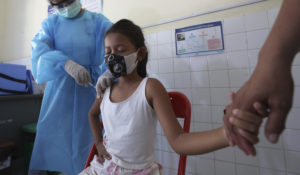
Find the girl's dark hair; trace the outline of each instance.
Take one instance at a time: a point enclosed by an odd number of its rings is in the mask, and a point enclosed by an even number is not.
[[[126,19],[121,19],[110,27],[108,31],[106,32],[106,36],[111,33],[119,33],[129,38],[130,41],[134,44],[137,49],[141,47],[146,47],[144,38],[143,33],[140,27],[136,25],[131,21]],[[137,72],[139,76],[143,77],[143,78],[147,76],[147,72],[146,67],[148,59],[148,53],[146,53],[145,57],[140,61],[138,62],[137,67]]]

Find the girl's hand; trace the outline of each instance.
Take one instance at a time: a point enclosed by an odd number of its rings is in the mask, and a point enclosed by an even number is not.
[[[245,137],[246,135],[246,139],[252,143],[255,144],[259,141],[258,137],[257,137],[260,125],[261,125],[262,121],[263,118],[268,116],[270,114],[269,113],[266,107],[259,102],[254,102],[253,106],[256,111],[258,115],[249,112],[243,111],[236,109],[234,111],[233,116],[231,116],[229,122],[238,127],[239,133],[243,133],[242,136]],[[235,93],[231,92],[229,95],[230,100],[230,104],[228,105],[224,111],[224,115],[229,107],[231,107],[232,101],[233,101],[235,97]],[[226,127],[224,127],[225,133],[228,140],[230,146],[234,146],[235,144],[230,138]],[[251,140],[249,140],[250,138],[251,136]]]
[[[104,147],[103,142],[98,142],[100,143],[96,144],[97,152],[98,150],[98,160],[101,164],[104,163],[105,159],[111,160],[109,159],[111,159],[111,155],[107,152],[105,146]]]
[[[229,120],[234,126],[238,127],[238,131],[240,135],[241,135],[246,139],[253,144],[254,144],[258,143],[259,139],[258,138],[259,128],[261,124],[264,117],[268,116],[268,112],[266,107],[260,103],[256,101],[253,105],[254,109],[256,110],[257,114],[236,109],[233,110],[233,116],[230,117]]]
[[[254,144],[258,143],[259,139],[258,138],[259,128],[262,122],[262,117],[258,115],[254,114],[250,112],[243,111],[238,109],[234,109],[232,113],[234,115],[229,118],[229,122],[238,128],[238,130],[239,134],[253,144]]]

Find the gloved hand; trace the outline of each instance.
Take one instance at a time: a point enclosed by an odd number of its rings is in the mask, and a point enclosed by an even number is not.
[[[103,92],[104,94],[105,89],[110,86],[112,85],[113,81],[115,78],[111,73],[109,70],[107,70],[98,78],[96,86],[97,97],[98,99]]]
[[[71,60],[68,60],[65,64],[65,66],[64,67],[66,72],[75,79],[76,82],[80,85],[85,85],[83,86],[88,87],[89,83],[91,83],[91,78],[89,72],[82,66],[78,64]]]

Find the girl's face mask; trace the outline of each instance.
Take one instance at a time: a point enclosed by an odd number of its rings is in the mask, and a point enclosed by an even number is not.
[[[114,54],[110,54],[106,56],[105,57],[105,62],[108,68],[114,77],[118,78],[118,77],[130,74],[136,67],[138,62],[137,59],[137,55],[138,51],[126,56],[122,56]]]

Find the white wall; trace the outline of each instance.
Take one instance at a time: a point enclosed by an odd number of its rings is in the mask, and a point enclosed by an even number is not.
[[[0,43],[1,47],[0,58],[4,62],[31,57],[31,47],[30,42],[33,38],[35,34],[39,31],[41,22],[43,19],[47,17],[47,0],[25,0],[27,1],[19,0],[4,0],[4,5],[1,1],[1,8],[5,9],[4,23],[1,23],[1,28],[3,32],[4,30]],[[2,9],[2,13],[4,13]]]
[[[144,0],[128,0],[124,1],[120,0],[111,1],[107,0],[108,1],[104,1],[104,13],[113,21],[114,21],[121,17],[124,18],[128,18],[132,20],[137,24],[142,26],[151,23],[157,22],[168,19],[187,15],[224,6],[231,5],[237,3],[248,1],[249,0],[220,0],[216,1],[206,0],[184,0],[186,1],[178,0],[150,0],[152,1]],[[121,8],[115,8],[117,7],[123,7]]]
[[[236,8],[221,11],[205,15],[203,15],[183,20],[165,24],[163,25],[146,28],[144,30],[145,33],[149,33],[156,32],[163,30],[166,30],[174,28],[179,28],[192,25],[204,23],[212,21],[220,20],[226,18],[248,14],[259,12],[276,8],[279,8],[282,2],[282,0],[266,0],[264,1]],[[218,5],[218,1],[214,1]],[[180,9],[180,7],[174,7]],[[217,5],[215,6],[218,7]]]
[[[3,48],[3,42],[2,42],[4,39],[5,25],[5,21],[6,7],[5,9],[6,4],[6,0],[4,0],[1,2],[0,11],[0,55],[3,51],[2,52]],[[1,61],[1,55],[0,57],[0,63]]]
[[[159,79],[169,91],[180,91],[187,95],[192,104],[191,131],[203,131],[218,127],[222,125],[223,110],[228,103],[228,94],[231,90],[236,91],[248,79],[257,63],[257,55],[269,32],[278,13],[278,9],[273,9],[221,19],[223,23],[224,30],[225,52],[221,54],[210,55],[206,56],[178,58],[176,55],[174,40],[175,39],[174,28],[151,33],[145,35],[150,55],[148,66],[148,70],[151,77],[155,77]],[[227,148],[203,155],[195,156],[188,156],[187,167],[186,174],[191,175],[269,175],[293,175],[300,174],[300,120],[299,116],[300,110],[300,54],[298,54],[292,69],[295,82],[295,93],[293,107],[288,118],[286,128],[278,144],[270,144],[266,139],[264,135],[264,128],[261,127],[259,138],[260,142],[256,147],[258,153],[256,157],[247,156],[236,147]],[[167,175],[174,175],[178,167],[178,156],[170,147],[160,126],[157,132],[156,155],[158,162],[162,164]]]
[[[175,0],[154,0],[150,1],[144,0],[116,0],[112,1],[108,0],[104,0],[104,8],[103,6],[104,15],[114,22],[122,18],[127,18],[133,21],[138,25],[142,26],[171,19],[175,17],[180,17],[185,15],[189,15],[193,13],[201,12],[231,5],[237,4],[241,2],[253,2],[253,0],[189,0],[185,1]],[[202,23],[209,21],[220,19],[251,13],[262,11],[270,9],[279,8],[283,0],[266,0],[261,2],[249,5],[227,10],[219,12],[201,16],[195,17],[188,19],[180,21],[157,26],[144,29],[144,32],[147,33],[155,32],[172,28],[177,27],[177,28],[190,25]]]

